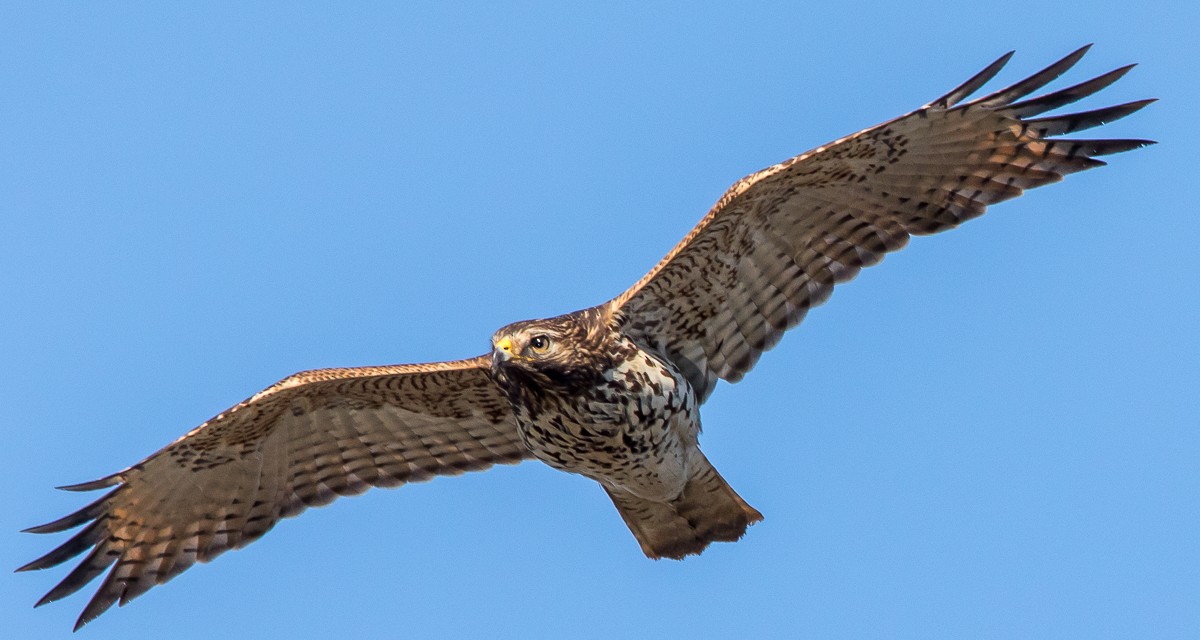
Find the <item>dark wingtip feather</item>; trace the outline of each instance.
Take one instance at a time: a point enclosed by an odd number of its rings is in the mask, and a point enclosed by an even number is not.
[[[119,596],[102,587],[93,597],[78,618],[73,628],[73,632],[77,631],[84,626],[101,615],[115,604]]]
[[[1138,111],[1156,101],[1158,99],[1145,99],[1089,111],[1035,119],[1025,120],[1025,124],[1031,129],[1036,131],[1043,137],[1066,134],[1099,126],[1118,120]]]
[[[1106,140],[1071,140],[1069,141],[1081,144],[1086,150],[1087,155],[1092,156],[1108,155],[1125,152],[1152,145],[1157,143],[1156,141],[1144,139],[1108,139]]]
[[[97,518],[101,515],[107,503],[117,490],[114,490],[88,505],[68,515],[51,522],[22,530],[23,533],[30,533],[41,534],[61,532],[81,525]]]
[[[1007,63],[1015,53],[1014,49],[1006,53],[966,81],[943,96],[932,102],[930,106],[945,108],[951,107],[973,93],[993,78]]]
[[[1129,64],[1078,84],[1041,96],[1012,104],[1005,108],[1005,112],[1016,117],[1023,117],[1037,115],[1056,108],[1067,105],[1094,94],[1114,83],[1134,68],[1137,64]]]
[[[973,101],[968,104],[989,107],[995,107],[1006,105],[1035,91],[1056,79],[1076,64],[1085,55],[1092,45],[1087,44],[1025,79]]]
[[[56,487],[57,489],[66,491],[79,492],[91,491],[115,486],[123,481],[124,470],[122,471],[99,479],[87,482]]]
[[[101,537],[100,522],[96,521],[48,553],[28,563],[17,569],[18,572],[43,569],[59,565],[77,556],[98,543]]]
[[[35,607],[59,600],[77,592],[109,568],[117,559],[116,554],[102,547],[97,547],[61,581],[38,601]],[[102,588],[100,593],[104,593]]]

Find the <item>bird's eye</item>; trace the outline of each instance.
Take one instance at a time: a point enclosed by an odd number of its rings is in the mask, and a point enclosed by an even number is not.
[[[529,342],[529,346],[535,353],[542,354],[548,351],[550,344],[550,339],[545,335],[536,335],[531,338]]]

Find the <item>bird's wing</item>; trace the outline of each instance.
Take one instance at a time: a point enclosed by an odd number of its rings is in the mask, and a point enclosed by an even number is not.
[[[39,601],[38,606],[72,594],[111,566],[111,570],[77,622],[77,629],[115,604],[124,603],[177,575],[197,561],[207,562],[226,550],[241,547],[263,535],[281,519],[298,514],[307,507],[325,505],[341,495],[357,495],[372,486],[391,486],[487,468],[496,463],[515,463],[529,456],[518,435],[509,404],[489,378],[487,358],[432,364],[317,370],[294,375],[224,412],[138,464],[101,480],[63,488],[71,490],[111,489],[105,496],[75,513],[28,531],[46,534],[84,525],[70,540],[20,570],[51,568],[89,550],[83,562]]]
[[[911,113],[828,144],[744,178],[733,185],[703,219],[666,257],[634,286],[608,303],[627,335],[672,360],[686,374],[702,399],[709,395],[718,378],[737,382],[811,308],[827,300],[835,284],[844,282],[906,244],[910,236],[941,232],[984,213],[986,206],[1018,196],[1025,190],[1058,181],[1065,175],[1105,164],[1093,157],[1142,147],[1151,141],[1062,139],[1056,136],[1093,127],[1124,117],[1153,102],[1144,100],[1079,113],[1037,118],[1041,114],[1091,95],[1117,80],[1134,65],[1123,67],[1077,85],[1036,98],[1018,101],[1060,76],[1084,55],[1086,46],[1023,81],[968,102],[961,102],[992,78],[1011,56],[1010,52],[943,97]]]

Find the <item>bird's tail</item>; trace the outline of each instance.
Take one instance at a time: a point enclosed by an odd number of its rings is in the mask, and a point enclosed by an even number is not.
[[[667,558],[680,559],[688,555],[701,553],[710,543],[717,541],[736,541],[743,536],[748,526],[762,519],[762,514],[746,503],[719,474],[700,451],[696,450],[689,462],[690,471],[689,480],[680,496],[669,502],[657,502],[641,498],[623,489],[603,485],[625,522],[640,544],[644,554],[653,559]]]

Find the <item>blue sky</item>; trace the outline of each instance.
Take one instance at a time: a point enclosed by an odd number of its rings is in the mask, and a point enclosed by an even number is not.
[[[532,463],[349,498],[282,523],[261,541],[191,571],[87,626],[80,637],[564,636],[591,637],[1195,637],[1200,634],[1200,409],[1200,302],[1194,184],[1197,9],[1190,3],[1061,2],[1052,10],[963,3],[844,3],[822,10],[791,2],[750,6],[640,3],[614,8],[441,3],[419,9],[391,3],[252,7],[42,3],[7,7],[0,22],[0,243],[4,428],[0,566],[16,568],[66,538],[17,533],[82,506],[90,497],[51,489],[101,476],[135,462],[236,401],[299,369],[451,359],[483,353],[496,326],[592,305],[625,289],[665,253],[737,177],[916,107],[948,90],[1010,48],[1018,53],[999,81],[1014,81],[1089,41],[1097,45],[1066,81],[1072,83],[1133,61],[1142,66],[1084,108],[1158,96],[1160,103],[1104,130],[1109,136],[1157,138],[1161,143],[1001,206],[957,231],[916,241],[835,293],[738,385],[722,385],[704,409],[703,449],[734,487],[767,517],[742,539],[683,562],[647,561],[597,485]],[[88,595],[31,609],[66,569],[0,576],[0,621],[18,637],[65,638]]]

